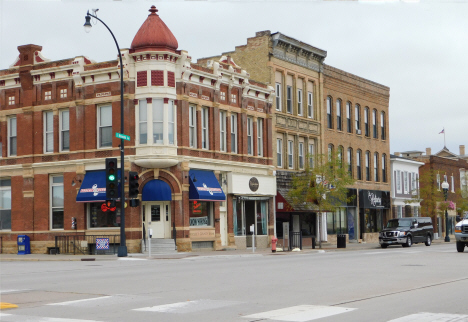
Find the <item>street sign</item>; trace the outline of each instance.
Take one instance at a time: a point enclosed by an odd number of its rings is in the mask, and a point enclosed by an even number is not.
[[[124,134],[118,133],[116,131],[116,137],[120,139],[124,139],[125,140],[130,141],[130,136]]]

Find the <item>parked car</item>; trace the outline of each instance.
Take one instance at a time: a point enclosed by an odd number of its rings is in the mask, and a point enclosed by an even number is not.
[[[430,246],[433,239],[433,227],[431,217],[409,217],[407,218],[401,218],[389,220],[386,227],[379,234],[379,242],[382,248],[386,248],[390,245],[396,244],[400,244],[404,247],[411,247],[413,243],[415,244],[424,242],[426,246]]]
[[[456,224],[455,229],[456,247],[458,252],[464,252],[465,245],[466,246],[468,246],[468,215],[466,215],[461,221]]]

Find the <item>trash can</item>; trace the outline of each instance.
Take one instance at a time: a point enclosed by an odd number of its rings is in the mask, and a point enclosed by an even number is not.
[[[344,234],[338,234],[337,237],[337,248],[346,248],[346,235]]]
[[[20,255],[31,254],[30,249],[30,240],[29,236],[25,235],[18,235],[17,240],[18,253],[16,254]]]
[[[312,238],[312,249],[315,249],[316,247],[316,238],[314,235]]]

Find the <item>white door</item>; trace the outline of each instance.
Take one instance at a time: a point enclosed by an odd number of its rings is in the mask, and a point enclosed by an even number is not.
[[[149,203],[145,206],[146,211],[147,229],[152,229],[152,238],[171,238],[171,215],[170,202],[155,202],[153,203]]]

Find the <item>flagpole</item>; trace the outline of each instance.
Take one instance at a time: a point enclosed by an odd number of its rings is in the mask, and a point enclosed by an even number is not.
[[[444,136],[444,147],[446,147],[445,133],[445,128],[443,128]]]

